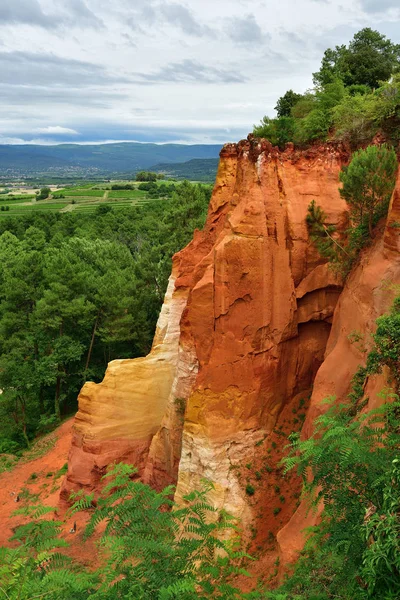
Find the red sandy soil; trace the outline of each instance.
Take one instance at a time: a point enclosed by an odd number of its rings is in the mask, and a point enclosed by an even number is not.
[[[294,398],[282,412],[275,430],[261,446],[253,463],[238,469],[238,476],[244,485],[251,483],[256,491],[250,501],[261,508],[253,530],[253,536],[246,549],[256,560],[247,565],[252,577],[240,577],[236,583],[245,591],[253,590],[259,580],[272,586],[277,583],[278,565],[278,551],[276,543],[276,532],[287,522],[296,506],[300,495],[301,483],[294,474],[284,476],[279,463],[283,453],[283,448],[287,443],[287,436],[291,431],[301,428],[302,420],[298,418],[302,411],[306,412],[308,405],[308,393],[303,393]],[[62,536],[71,546],[64,552],[89,568],[96,568],[99,564],[99,555],[95,543],[97,536],[92,540],[83,542],[84,528],[89,516],[87,512],[71,516],[68,512],[68,506],[60,501],[59,494],[64,475],[57,476],[57,472],[64,467],[67,462],[70,449],[73,419],[69,419],[56,430],[39,441],[32,452],[33,455],[44,454],[38,458],[30,459],[27,455],[10,471],[0,474],[0,546],[10,546],[16,543],[9,541],[16,527],[28,521],[26,516],[13,516],[14,510],[35,504],[54,507],[54,513],[47,514],[44,518],[53,518],[64,522]],[[77,527],[76,533],[71,535],[70,530],[75,522]],[[277,507],[281,508],[279,514],[275,515],[273,510]],[[20,500],[17,504],[15,500],[19,494]]]
[[[26,516],[13,516],[13,512],[17,509],[36,504],[55,507],[54,513],[47,514],[44,518],[49,519],[53,518],[64,522],[62,535],[72,546],[65,552],[86,565],[96,566],[98,556],[93,542],[82,544],[82,538],[85,524],[88,518],[88,514],[78,514],[72,517],[68,514],[66,505],[60,504],[59,499],[59,494],[64,475],[57,477],[57,473],[67,463],[71,442],[73,419],[69,419],[56,430],[43,438],[36,444],[31,454],[37,455],[41,453],[38,449],[43,448],[43,456],[29,460],[29,455],[20,460],[12,470],[0,474],[0,546],[10,546],[15,544],[9,541],[15,528],[29,520]],[[75,521],[78,529],[75,534],[69,533]],[[16,496],[20,496],[20,502],[15,502]]]
[[[311,389],[298,394],[288,402],[282,411],[273,432],[260,444],[254,460],[251,464],[243,465],[237,471],[237,475],[243,486],[250,484],[254,487],[254,495],[249,498],[249,502],[258,509],[255,522],[252,529],[252,538],[247,547],[247,552],[256,559],[249,564],[247,568],[252,578],[239,578],[238,585],[245,592],[252,590],[257,582],[265,584],[272,589],[279,583],[282,572],[279,566],[279,552],[276,540],[276,535],[279,531],[290,519],[299,504],[302,486],[301,480],[293,471],[285,474],[281,462],[282,458],[289,452],[284,448],[289,444],[288,435],[301,430],[308,409]]]

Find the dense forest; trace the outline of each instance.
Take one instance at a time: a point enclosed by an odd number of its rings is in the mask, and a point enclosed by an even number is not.
[[[171,256],[189,242],[195,229],[203,226],[211,191],[210,187],[184,183],[177,185],[169,202],[154,200],[142,208],[132,208],[115,211],[108,205],[99,206],[93,214],[45,214],[38,212],[25,217],[3,219],[0,224],[0,387],[2,391],[0,410],[0,453],[15,452],[28,445],[34,436],[54,425],[62,415],[75,409],[77,393],[85,380],[101,381],[108,362],[116,358],[143,356],[150,350],[155,327],[171,269]]]
[[[348,46],[342,45],[325,51],[319,71],[313,74],[314,87],[302,94],[289,90],[279,99],[276,106],[277,118],[264,117],[259,125],[254,128],[255,135],[268,138],[274,145],[284,148],[286,143],[291,142],[301,146],[306,146],[318,140],[323,141],[329,139],[349,144],[353,149],[370,142],[378,132],[390,142],[397,146],[399,142],[400,108],[400,45],[394,44],[383,35],[369,28],[365,28],[357,33]]]

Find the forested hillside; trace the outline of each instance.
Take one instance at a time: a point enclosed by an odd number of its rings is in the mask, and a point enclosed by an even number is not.
[[[50,175],[71,174],[83,175],[89,173],[95,173],[104,175],[114,173],[134,173],[142,169],[147,169],[157,163],[180,163],[195,158],[200,159],[217,158],[220,150],[220,145],[153,144],[126,142],[120,143],[89,145],[63,144],[50,146],[38,145],[0,145],[0,175],[29,176],[46,174]]]
[[[210,195],[210,188],[185,183],[178,185],[169,203],[155,200],[140,208],[114,210],[109,206],[99,206],[93,214],[59,214],[37,213],[18,218],[5,218],[0,223],[0,386],[3,391],[0,407],[0,453],[15,451],[28,445],[33,436],[57,422],[61,414],[75,409],[77,393],[85,380],[101,381],[108,362],[116,358],[142,356],[150,350],[155,327],[171,269],[171,257],[191,239],[194,228],[202,228]]]
[[[197,181],[207,181],[205,182],[213,181],[215,178],[218,166],[218,158],[211,158],[207,159],[195,159],[182,163],[177,163],[173,164],[167,163],[160,163],[151,168],[160,173],[164,173],[171,177],[181,179],[185,179]]]

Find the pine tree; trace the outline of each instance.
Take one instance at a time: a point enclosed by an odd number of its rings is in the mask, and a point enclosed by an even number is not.
[[[394,188],[398,164],[395,152],[385,145],[379,146],[369,146],[364,150],[360,150],[354,153],[351,163],[341,172],[340,177],[343,187],[340,191],[341,195],[350,205],[356,225],[368,223],[369,235],[373,237],[373,221],[380,208],[387,206]]]

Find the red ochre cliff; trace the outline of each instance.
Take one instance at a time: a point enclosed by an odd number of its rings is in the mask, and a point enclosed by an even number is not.
[[[191,244],[174,257],[172,274],[150,355],[143,359],[112,361],[101,384],[86,383],[80,394],[67,475],[62,492],[63,499],[74,489],[96,490],[108,464],[126,460],[136,465],[143,480],[158,488],[170,483],[177,484],[176,497],[178,501],[205,478],[214,482],[213,503],[239,517],[249,540],[260,550],[277,537],[284,560],[292,560],[303,542],[301,532],[307,521],[303,504],[297,507],[300,488],[296,478],[286,479],[277,465],[288,433],[304,424],[303,435],[309,435],[322,398],[335,393],[341,399],[347,394],[354,371],[366,357],[347,338],[356,329],[369,341],[376,317],[389,308],[393,294],[390,287],[400,279],[398,229],[390,226],[363,258],[344,289],[310,243],[305,220],[308,206],[313,199],[322,207],[330,223],[340,226],[347,220],[347,208],[338,191],[338,176],[344,157],[336,147],[328,145],[300,153],[291,147],[281,153],[264,140],[250,139],[224,147],[204,231],[196,232]],[[394,199],[390,220],[400,211],[400,193]],[[370,381],[372,404],[379,386]],[[253,484],[255,495],[246,494],[246,483]]]

